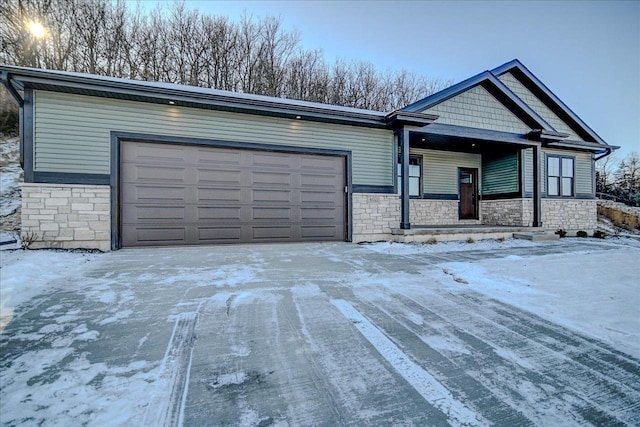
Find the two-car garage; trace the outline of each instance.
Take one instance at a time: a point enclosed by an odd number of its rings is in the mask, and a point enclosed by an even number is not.
[[[143,141],[121,141],[120,147],[119,201],[120,239],[121,247],[234,243],[316,241],[330,240],[343,241],[347,239],[346,178],[346,156],[311,152],[224,146],[178,144]]]

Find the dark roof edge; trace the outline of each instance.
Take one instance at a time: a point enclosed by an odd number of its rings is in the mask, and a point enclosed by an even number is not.
[[[137,96],[175,101],[179,100],[212,106],[219,106],[224,109],[249,113],[254,112],[261,114],[271,112],[275,115],[293,117],[299,116],[349,124],[380,127],[385,125],[386,113],[301,101],[297,103],[293,100],[215,90],[219,93],[207,93],[206,89],[181,85],[170,85],[178,87],[168,87],[164,84],[121,79],[111,79],[86,74],[78,75],[53,71],[0,65],[0,70],[8,73],[10,79],[19,84],[21,89],[25,86],[43,84],[58,88],[93,90],[97,92],[117,94],[127,96]],[[181,90],[179,86],[183,86],[191,90]]]
[[[504,74],[514,69],[518,69],[521,72],[543,92],[547,96],[554,102],[579,126],[597,142],[603,145],[610,146],[576,114],[565,104],[541,81],[525,66],[517,59],[515,59],[495,68],[491,72],[497,76]]]

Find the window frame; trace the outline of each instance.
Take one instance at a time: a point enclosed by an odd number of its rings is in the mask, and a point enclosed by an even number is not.
[[[545,173],[546,181],[545,186],[546,192],[546,196],[550,198],[571,198],[575,197],[576,191],[575,192],[576,178],[576,160],[575,156],[562,155],[558,154],[546,154],[546,160],[545,165],[546,169]],[[558,175],[550,175],[549,171],[550,163],[550,159],[558,159]],[[563,160],[571,160],[572,167],[570,176],[565,175],[565,171],[563,169]],[[550,194],[549,190],[550,188],[549,181],[553,178],[557,180],[557,186],[558,194]],[[570,194],[565,194],[563,190],[563,179],[571,179],[571,187]]]
[[[412,199],[419,199],[424,198],[423,185],[423,179],[424,175],[423,168],[423,156],[415,154],[410,154],[409,159],[409,166],[411,166],[411,159],[417,160],[419,168],[418,187],[418,195],[408,195]],[[401,197],[402,191],[401,167],[402,165],[400,159],[398,159],[396,175],[396,179],[398,184],[397,190],[397,194]]]

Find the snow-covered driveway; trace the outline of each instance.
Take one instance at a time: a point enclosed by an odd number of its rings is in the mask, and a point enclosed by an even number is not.
[[[0,335],[0,424],[5,425],[292,425],[640,425],[640,248],[609,241],[567,239],[543,244],[480,242],[472,244],[398,245],[307,244],[126,250],[105,254],[26,251],[1,252],[0,289],[2,315],[8,323]]]

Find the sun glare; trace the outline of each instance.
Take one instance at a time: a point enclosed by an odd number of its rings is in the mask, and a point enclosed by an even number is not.
[[[34,21],[30,21],[27,26],[30,32],[33,36],[37,38],[41,38],[45,36],[45,29],[41,23]]]

